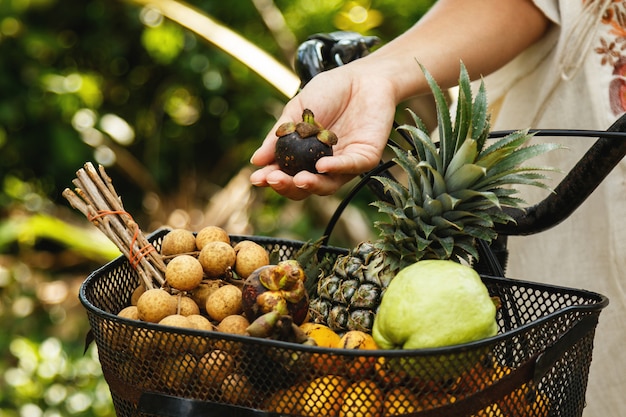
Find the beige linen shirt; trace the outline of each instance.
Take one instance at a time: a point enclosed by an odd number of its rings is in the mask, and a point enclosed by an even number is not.
[[[554,24],[547,36],[500,70],[485,79],[493,113],[492,129],[545,128],[606,129],[626,110],[626,1],[604,0],[533,0]],[[535,235],[509,238],[510,259],[507,272],[509,277],[590,290],[606,295],[610,300],[609,306],[601,313],[596,335],[584,416],[616,417],[626,415],[626,160],[622,160],[585,203],[568,219],[550,230]],[[554,151],[536,162],[568,171],[596,139],[586,138],[552,138],[534,139],[562,143],[570,149]],[[530,205],[546,197],[547,191],[539,189],[521,189],[523,196]],[[556,184],[563,177],[559,174],[551,174]]]

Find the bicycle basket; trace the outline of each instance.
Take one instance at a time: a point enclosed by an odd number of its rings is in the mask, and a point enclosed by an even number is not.
[[[604,296],[585,291],[496,277],[482,276],[491,294],[500,298],[498,335],[480,342],[438,349],[397,351],[332,349],[212,332],[169,327],[117,317],[116,313],[129,304],[132,291],[139,283],[139,278],[125,258],[120,257],[90,274],[81,287],[79,297],[87,312],[105,379],[109,386],[117,415],[121,417],[157,415],[162,416],[349,416],[377,416],[390,415],[413,416],[580,416],[583,410],[595,329],[600,312],[609,302]],[[232,236],[233,241],[252,239],[286,259],[301,247],[302,242],[260,237]],[[345,250],[323,246],[322,251],[332,257],[344,254]],[[159,250],[164,231],[149,237],[154,246]]]

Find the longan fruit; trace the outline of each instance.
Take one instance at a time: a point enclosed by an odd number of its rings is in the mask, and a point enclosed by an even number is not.
[[[206,244],[200,252],[198,259],[206,275],[210,278],[217,278],[224,275],[226,273],[234,266],[236,258],[234,248],[227,243],[219,241],[214,241]]]
[[[254,389],[248,377],[242,374],[232,373],[227,376],[221,384],[222,400],[228,403],[243,405],[251,405],[254,398]]]
[[[197,287],[203,279],[203,268],[199,261],[194,256],[183,254],[175,257],[167,264],[165,274],[165,279],[170,286],[181,291],[190,291]]]
[[[132,356],[132,358],[142,362],[150,359],[154,352],[159,350],[160,343],[155,342],[157,336],[159,332],[152,329],[137,328],[127,337],[128,349]],[[137,363],[138,367],[139,363]]]
[[[134,320],[139,320],[138,311],[137,307],[132,305],[127,307],[126,307],[119,312],[118,315],[120,317],[126,318]]]
[[[270,261],[268,252],[264,247],[252,241],[246,240],[238,243],[234,248],[236,254],[235,267],[235,271],[241,279],[245,279],[253,272],[261,266],[269,265]]]
[[[140,320],[148,322],[157,323],[167,316],[171,315],[176,313],[177,305],[176,299],[169,294],[166,290],[157,288],[145,291],[138,299],[137,304],[138,316]]]
[[[187,253],[196,251],[196,238],[191,231],[184,229],[173,229],[163,237],[161,245],[161,254],[165,256]]]
[[[210,294],[219,288],[224,285],[224,281],[217,279],[212,279],[208,280],[204,280],[194,289],[188,295],[197,303],[201,310],[205,310],[206,301]]]
[[[206,331],[213,331],[214,327],[209,319],[199,314],[193,314],[185,317],[193,329],[197,330]],[[203,355],[206,352],[211,349],[211,345],[214,340],[204,337],[195,337],[192,339],[190,339],[190,343],[189,350],[195,353],[199,356]]]
[[[234,370],[235,364],[235,360],[228,352],[221,350],[213,350],[201,356],[197,363],[196,382],[206,387],[211,387],[215,389],[219,389],[226,378]]]
[[[164,363],[163,368],[159,373],[161,381],[166,387],[176,393],[183,392],[192,383],[194,374],[197,367],[197,359],[192,353],[185,353],[168,359],[168,361]]]
[[[243,309],[242,304],[242,293],[241,289],[234,285],[228,284],[218,289],[209,296],[206,303],[206,310],[209,316],[220,323],[225,317],[232,315],[241,314]]]
[[[219,323],[216,330],[225,333],[243,335],[247,333],[246,331],[250,324],[248,320],[243,316],[239,314],[235,315],[231,315],[226,317]]]
[[[200,310],[198,305],[192,298],[185,296],[180,296],[180,295],[176,297],[177,299],[177,310],[179,315],[185,316],[196,315],[200,314]]]
[[[131,296],[131,305],[135,306],[137,305],[137,301],[142,294],[146,291],[146,288],[142,285],[138,285],[140,286],[136,287]]]
[[[160,324],[174,327],[189,328],[191,327],[190,323],[187,319],[187,317],[179,314],[174,314],[165,317],[157,323]]]
[[[194,325],[196,329],[200,330],[211,331],[213,330],[213,326],[209,319],[199,314],[194,314],[186,316],[188,321]]]
[[[171,350],[172,346],[175,346],[177,351],[188,351],[196,345],[196,339],[192,336],[184,334],[174,333],[176,332],[159,332],[158,344],[154,343],[156,347],[163,351]],[[185,316],[178,314],[173,314],[162,319],[158,324],[173,327],[187,329],[196,329],[195,325]]]
[[[221,241],[230,245],[230,237],[226,231],[222,228],[217,226],[206,226],[200,230],[197,234],[195,238],[196,247],[200,250],[209,242]]]

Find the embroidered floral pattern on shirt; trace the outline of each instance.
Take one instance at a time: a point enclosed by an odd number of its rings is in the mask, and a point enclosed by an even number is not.
[[[609,98],[612,111],[616,115],[623,114],[626,110],[626,1],[622,0],[614,0],[602,17],[602,24],[611,28],[606,32],[608,36],[601,36],[599,40],[600,45],[593,50],[600,56],[602,66],[606,65],[613,68],[613,79],[609,85]]]

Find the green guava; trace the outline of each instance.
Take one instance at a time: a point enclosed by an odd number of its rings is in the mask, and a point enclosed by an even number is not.
[[[450,260],[423,260],[402,269],[392,280],[384,294],[373,325],[372,335],[380,349],[414,349],[437,348],[458,345],[494,336],[497,332],[496,307],[478,273],[470,267]],[[430,379],[447,379],[457,376],[468,369],[484,356],[485,352],[481,348],[481,352],[472,352],[464,349],[462,354],[446,355],[440,357],[424,356],[412,356],[394,361],[406,371],[417,376]]]

